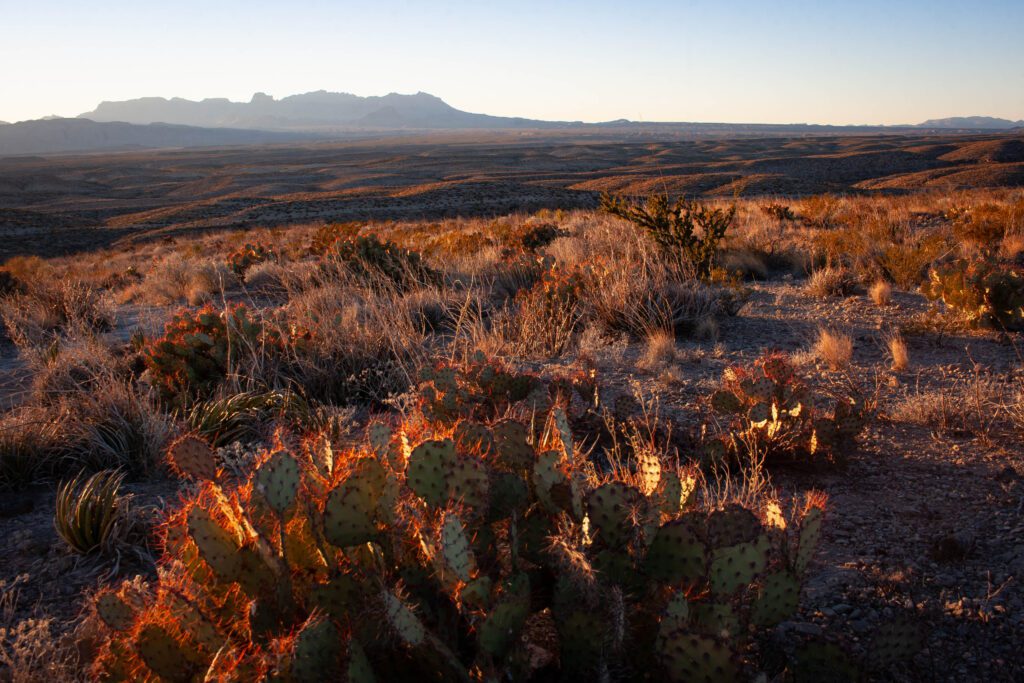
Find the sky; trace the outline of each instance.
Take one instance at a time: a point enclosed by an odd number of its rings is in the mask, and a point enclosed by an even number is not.
[[[851,2],[768,0],[754,2],[688,0],[415,2],[398,0],[337,1],[315,0],[174,0],[0,0],[0,120],[15,121],[50,115],[73,116],[93,109],[100,101],[150,96],[247,100],[258,90],[279,97],[320,89],[365,95],[428,92],[465,111],[552,120],[612,120],[856,124],[899,124],[951,116],[985,115],[1024,120],[1024,0],[983,1],[901,0]]]

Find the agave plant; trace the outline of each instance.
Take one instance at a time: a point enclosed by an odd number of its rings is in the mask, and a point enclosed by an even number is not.
[[[54,521],[58,534],[76,553],[85,554],[108,547],[118,528],[122,515],[124,497],[119,493],[125,474],[115,470],[104,470],[88,476],[82,473],[59,486]]]

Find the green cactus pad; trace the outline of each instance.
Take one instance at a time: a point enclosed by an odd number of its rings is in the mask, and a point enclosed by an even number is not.
[[[560,486],[569,487],[568,479],[560,466],[563,461],[563,455],[557,451],[546,451],[539,454],[535,463],[532,478],[537,497],[542,502],[549,512],[558,513],[562,508],[553,494],[556,488]]]
[[[561,648],[560,653],[563,670],[570,674],[582,675],[595,671],[599,666],[606,636],[608,632],[606,620],[601,614],[590,611],[577,609],[558,624],[558,630]]]
[[[527,618],[529,609],[529,603],[526,599],[515,597],[515,598],[501,602],[494,607],[486,620],[481,625],[479,631],[479,639],[481,648],[490,655],[496,657],[503,657],[518,639],[521,630]]]
[[[189,633],[191,639],[208,653],[212,655],[221,649],[226,642],[226,638],[218,630],[215,624],[201,613],[195,606],[179,596],[173,594],[169,596],[167,607],[170,613],[183,631]]]
[[[869,667],[873,670],[880,670],[911,658],[924,646],[924,634],[922,626],[911,616],[905,614],[879,626],[868,646],[866,660]]]
[[[375,683],[376,679],[370,662],[365,653],[364,649],[358,641],[351,639],[348,644],[348,660],[346,668],[346,675],[344,683]]]
[[[448,440],[434,440],[421,443],[410,453],[406,474],[407,482],[410,488],[430,505],[436,507],[442,507],[447,501],[449,486],[446,474],[456,457],[454,441]]]
[[[614,481],[603,485],[591,492],[587,500],[587,508],[592,527],[596,529],[596,537],[609,546],[617,546],[627,543],[633,534],[634,528],[632,517],[640,495],[636,489],[621,482]]]
[[[657,453],[652,450],[643,449],[639,449],[635,456],[636,467],[636,471],[640,492],[646,496],[650,496],[658,490],[662,477],[662,465]]]
[[[298,464],[292,456],[282,451],[274,454],[258,469],[255,475],[256,488],[270,507],[279,515],[283,515],[292,505],[296,498],[301,480],[301,475]]]
[[[754,426],[758,427],[762,426],[773,418],[772,405],[766,402],[762,401],[752,406],[748,412],[747,417],[748,421]]]
[[[340,634],[331,621],[324,619],[317,619],[306,623],[299,632],[295,642],[291,670],[294,679],[299,683],[319,683],[337,678],[339,656],[341,648]]]
[[[659,653],[668,680],[674,683],[723,683],[736,680],[738,675],[737,668],[732,651],[724,641],[711,635],[702,635],[679,630],[667,636],[660,641],[661,649]]]
[[[367,430],[368,440],[375,455],[382,458],[386,456],[393,436],[393,431],[390,425],[382,422],[374,422],[368,426]]]
[[[216,458],[212,449],[205,441],[193,436],[185,436],[174,442],[168,451],[167,458],[175,470],[184,476],[200,481],[216,479],[217,473]]]
[[[707,518],[707,535],[710,548],[724,548],[755,540],[762,531],[762,526],[757,516],[752,511],[741,506],[733,504],[723,509],[712,512]]]
[[[445,571],[449,572],[462,582],[469,582],[476,570],[476,562],[464,527],[457,515],[451,513],[446,515],[441,528],[439,541],[440,555]]]
[[[446,500],[452,500],[459,503],[468,511],[480,516],[486,513],[487,509],[490,479],[485,465],[480,459],[472,456],[457,456],[450,463],[445,473],[445,477],[448,484]]]
[[[334,545],[340,547],[347,547],[371,541],[376,537],[377,531],[375,516],[378,501],[374,498],[372,489],[357,482],[351,482],[347,480],[336,487],[328,496],[323,513],[323,528],[325,538]]]
[[[744,392],[754,401],[762,401],[766,402],[770,401],[774,394],[776,386],[770,379],[763,377],[748,384],[744,383],[743,388]]]
[[[800,582],[791,572],[781,569],[766,575],[761,583],[757,598],[752,607],[751,620],[757,627],[771,627],[788,618],[796,612],[799,604]]]
[[[356,612],[358,606],[367,593],[365,587],[352,574],[341,574],[334,577],[325,583],[314,586],[311,592],[312,602],[336,619],[341,620]]]
[[[758,575],[763,572],[768,564],[771,546],[767,535],[761,535],[755,541],[713,550],[710,568],[710,582],[713,593],[720,595],[728,595],[745,586],[751,584]]]
[[[385,609],[385,615],[389,625],[404,643],[411,647],[416,647],[423,643],[426,633],[424,626],[416,616],[402,600],[390,592],[385,591],[382,596]]]
[[[513,471],[525,470],[533,466],[535,455],[534,448],[527,442],[528,434],[526,427],[516,421],[506,420],[493,426],[493,436],[495,444],[495,454],[497,463],[504,468]]]
[[[662,525],[657,531],[649,549],[645,563],[648,574],[658,580],[671,584],[694,583],[703,579],[707,570],[707,551],[704,543],[697,533],[694,515],[685,515],[680,518]]]
[[[574,457],[574,444],[571,429],[568,418],[564,410],[560,407],[556,407],[552,412],[552,418],[560,440],[565,455],[571,462]]]
[[[150,670],[164,680],[183,683],[191,680],[193,674],[203,661],[194,650],[184,647],[162,627],[152,624],[143,628],[138,634],[135,645],[139,656]]]
[[[812,558],[820,539],[823,520],[823,514],[821,509],[815,507],[808,510],[801,520],[796,554],[794,561],[794,569],[799,576],[804,573]]]
[[[490,453],[494,446],[494,437],[490,429],[484,424],[468,420],[461,420],[456,426],[453,435],[453,439],[460,451],[469,451],[476,452],[486,455]]]
[[[96,598],[95,604],[97,613],[105,624],[111,629],[119,631],[128,630],[133,626],[136,614],[135,610],[117,594],[106,590]]]
[[[741,622],[732,606],[728,603],[700,602],[690,605],[691,620],[693,628],[700,632],[710,635],[716,635],[722,637],[733,638],[741,633]]]
[[[467,583],[462,589],[459,596],[462,603],[468,607],[475,609],[485,609],[490,605],[491,599],[491,592],[493,583],[490,577],[486,575],[482,575],[477,578]]]
[[[207,510],[197,506],[189,510],[187,521],[190,535],[197,547],[200,555],[213,572],[222,580],[232,582],[239,581],[243,568],[240,550],[233,535],[219,524]]]
[[[493,472],[491,476],[488,519],[494,521],[507,518],[515,513],[522,513],[530,503],[529,489],[521,477],[507,472]]]
[[[721,414],[733,414],[738,413],[742,410],[743,405],[739,398],[731,391],[723,390],[715,391],[711,398],[711,405],[714,410]]]

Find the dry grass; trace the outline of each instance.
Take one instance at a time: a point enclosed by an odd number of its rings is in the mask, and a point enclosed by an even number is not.
[[[853,292],[855,287],[855,282],[849,271],[840,267],[829,266],[812,272],[805,284],[804,289],[808,294],[818,297],[832,297],[847,296]]]
[[[902,336],[897,333],[889,335],[886,339],[886,343],[891,361],[891,369],[898,372],[906,371],[910,366],[909,351],[906,343]]]
[[[853,351],[853,342],[850,336],[838,331],[826,329],[821,329],[814,345],[814,353],[817,358],[824,362],[834,371],[846,369],[850,365]]]
[[[881,307],[889,305],[891,301],[892,291],[891,285],[883,280],[878,280],[873,283],[869,289],[869,295],[874,304]]]
[[[209,258],[193,258],[179,252],[172,252],[160,261],[147,273],[143,282],[129,289],[124,296],[124,300],[133,300],[152,305],[169,305],[183,303],[197,305],[210,301],[216,294],[237,285],[237,279],[223,260],[217,260]]]

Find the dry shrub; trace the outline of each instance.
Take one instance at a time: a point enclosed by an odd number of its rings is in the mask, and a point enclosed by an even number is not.
[[[674,336],[662,330],[656,330],[646,339],[644,348],[638,362],[638,366],[648,371],[655,372],[660,372],[678,361],[679,355]]]
[[[878,306],[886,306],[891,302],[892,288],[885,280],[877,280],[869,287],[869,295],[872,301]]]
[[[842,267],[828,266],[812,272],[804,286],[804,290],[810,295],[820,297],[832,297],[847,296],[853,292],[856,283],[849,271]]]
[[[993,378],[977,373],[971,379],[957,382],[949,387],[922,389],[916,389],[895,402],[888,411],[891,418],[897,421],[920,425],[944,433],[989,434],[998,420],[1002,419],[1003,415],[1000,409],[1004,404],[1003,388]]]
[[[61,406],[25,406],[3,413],[0,417],[0,488],[20,487],[37,481],[59,471],[67,451],[67,445],[63,438],[63,426],[67,417],[66,410]]]
[[[824,362],[833,370],[843,370],[849,365],[852,358],[853,342],[849,335],[833,330],[821,329],[814,346],[814,353],[816,357]]]
[[[136,290],[136,295],[145,303],[157,305],[169,305],[181,303],[196,305],[209,301],[215,294],[231,287],[236,283],[237,279],[228,266],[222,260],[189,258],[178,252],[174,252],[155,265],[148,273],[144,281]]]
[[[0,629],[0,680],[11,683],[36,683],[47,681],[72,683],[91,680],[74,635],[60,635],[55,627],[54,620],[50,618],[30,618]]]
[[[32,386],[32,396],[35,401],[44,404],[56,402],[69,395],[90,390],[103,380],[125,372],[121,362],[113,356],[109,347],[94,337],[77,337],[54,345],[46,354],[39,354],[29,359],[33,375]]]
[[[286,291],[286,283],[290,280],[289,269],[292,264],[287,266],[277,261],[268,260],[257,263],[249,267],[245,272],[245,288],[252,293],[267,296],[282,294]]]
[[[745,278],[761,280],[767,279],[769,272],[768,260],[765,255],[748,248],[743,249],[731,249],[724,252],[719,259],[720,267],[725,271],[731,274],[737,274]]]
[[[86,335],[111,328],[114,318],[109,302],[94,289],[79,281],[71,280],[55,281],[38,281],[29,286],[25,293],[7,297],[0,301],[0,312],[11,340],[24,352],[35,352],[48,347],[59,337],[69,335]]]

